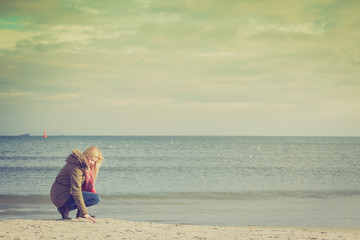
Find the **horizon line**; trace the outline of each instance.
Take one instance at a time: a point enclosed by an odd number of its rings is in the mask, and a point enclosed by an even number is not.
[[[48,135],[47,133],[47,137],[360,137],[359,135],[204,135],[190,135],[186,134],[182,135],[166,134],[155,135],[151,134],[146,134],[142,135],[136,134],[114,135],[102,135],[98,134],[92,135],[68,135],[62,134]],[[31,137],[43,137],[43,135],[33,135],[29,134],[28,136],[21,136],[21,134],[17,134],[19,135],[0,135],[0,137],[24,137],[22,138]]]

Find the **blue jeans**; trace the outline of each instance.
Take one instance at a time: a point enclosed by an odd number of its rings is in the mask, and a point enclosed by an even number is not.
[[[100,201],[100,197],[98,194],[90,192],[84,192],[83,190],[82,194],[84,199],[85,205],[87,207],[89,207],[99,203]],[[78,209],[78,206],[77,206],[75,201],[72,195],[71,194],[69,198],[63,206],[64,207],[69,207],[71,211],[72,210]]]

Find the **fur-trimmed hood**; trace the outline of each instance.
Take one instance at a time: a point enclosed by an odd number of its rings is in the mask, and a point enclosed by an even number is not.
[[[74,149],[70,155],[69,155],[65,161],[70,164],[76,164],[80,166],[80,167],[84,169],[88,169],[88,164],[87,166],[86,160],[84,156],[80,150],[78,149]]]

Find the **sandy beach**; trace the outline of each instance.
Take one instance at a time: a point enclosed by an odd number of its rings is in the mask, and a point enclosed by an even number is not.
[[[252,226],[203,226],[191,225],[169,224],[162,224],[142,222],[133,222],[111,219],[97,219],[96,223],[90,223],[83,219],[67,220],[23,220],[16,219],[0,221],[0,239],[11,239],[15,240],[28,239],[113,239],[129,240],[132,239],[137,240],[168,239],[194,239],[203,240],[208,239],[221,240],[236,239],[240,240],[247,239],[302,239],[319,240],[342,239],[351,240],[360,239],[360,227],[339,228],[321,227],[274,227]]]

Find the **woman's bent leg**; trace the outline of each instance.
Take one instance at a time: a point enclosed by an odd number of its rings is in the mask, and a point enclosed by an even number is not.
[[[99,194],[94,193],[90,192],[82,192],[84,199],[86,207],[88,207],[98,204],[100,202],[100,198]]]
[[[83,198],[84,198],[85,206],[88,207],[92,206],[99,203],[100,201],[100,197],[98,194],[90,192],[82,192]],[[71,211],[72,210],[78,209],[78,206],[77,206],[75,201],[72,195],[71,194],[69,198],[67,201],[63,206],[64,207],[69,207]]]

